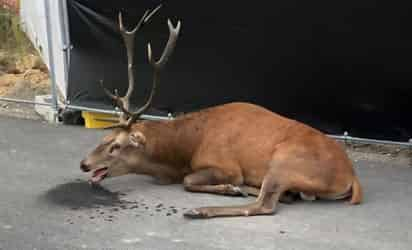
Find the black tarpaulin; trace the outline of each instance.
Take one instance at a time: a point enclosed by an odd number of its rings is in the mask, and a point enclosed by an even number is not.
[[[178,1],[168,0],[157,15],[139,34],[136,43],[136,66],[137,88],[133,98],[135,104],[143,103],[148,94],[151,83],[151,69],[147,63],[146,44],[150,41],[155,54],[159,56],[167,40],[168,32],[166,21],[169,16],[176,25],[178,19],[182,20],[182,32],[174,55],[163,74],[153,105],[156,109],[175,112],[196,110],[200,108],[233,101],[246,101],[256,103],[283,115],[305,122],[328,133],[341,134],[346,131],[355,136],[380,139],[407,140],[412,137],[412,121],[409,102],[412,96],[412,31],[411,2],[358,0],[339,1]],[[109,89],[118,88],[122,94],[127,86],[127,57],[117,26],[117,14],[120,9],[128,26],[133,27],[147,8],[154,8],[161,1],[101,0],[69,0],[70,33],[73,46],[70,69],[68,98],[72,104],[96,107],[104,107],[110,104],[99,85],[101,78]]]

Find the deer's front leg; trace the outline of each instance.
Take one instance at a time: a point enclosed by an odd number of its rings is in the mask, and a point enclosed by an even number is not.
[[[240,185],[242,185],[243,180],[242,176],[229,176],[225,174],[222,170],[213,168],[208,168],[199,170],[189,175],[184,178],[184,187],[187,191],[196,192],[212,193],[216,194],[236,196],[248,196],[248,193],[240,188]]]

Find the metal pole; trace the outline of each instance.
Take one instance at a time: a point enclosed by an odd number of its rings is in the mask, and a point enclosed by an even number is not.
[[[94,108],[90,108],[81,106],[73,105],[66,105],[65,108],[70,109],[81,111],[85,111],[92,112],[108,114],[116,115],[120,115],[121,113],[120,111],[112,110],[106,110]],[[142,115],[141,118],[146,120],[161,121],[173,120],[174,118],[170,113],[167,117],[165,116],[146,115]]]
[[[29,104],[45,106],[49,106],[49,107],[53,106],[53,104],[47,103],[41,103],[33,101],[24,100],[20,99],[8,98],[4,97],[0,97],[0,101],[11,102],[18,103]]]
[[[54,121],[57,122],[58,112],[58,102],[56,84],[56,80],[54,60],[53,54],[54,48],[53,50],[52,30],[52,26],[50,18],[50,9],[49,0],[44,1],[45,5],[45,9],[46,23],[47,30],[46,35],[47,33],[48,51],[49,66],[51,81],[52,103],[52,105],[54,113]]]
[[[67,4],[67,0],[61,0],[57,3],[59,3],[59,13],[60,19],[61,37],[63,45],[63,49],[62,47],[64,58],[64,71],[66,87],[64,95],[65,100],[66,98],[68,93],[67,92],[67,87],[69,83],[69,76],[70,58],[70,54],[72,47],[70,40],[69,27],[68,21]]]
[[[354,137],[350,136],[346,133],[342,136],[336,135],[328,135],[328,136],[337,140],[339,140],[347,142],[356,142],[360,143],[377,144],[381,144],[394,145],[406,147],[412,147],[412,140],[409,140],[409,142],[399,142],[383,140],[370,139]]]

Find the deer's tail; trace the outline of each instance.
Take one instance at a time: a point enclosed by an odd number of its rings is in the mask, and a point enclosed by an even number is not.
[[[357,176],[354,176],[352,187],[352,196],[350,202],[350,204],[354,205],[359,204],[361,203],[363,198],[363,194],[361,185]]]

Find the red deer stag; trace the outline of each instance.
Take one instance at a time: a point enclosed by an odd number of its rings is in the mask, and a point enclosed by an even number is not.
[[[221,207],[203,207],[186,211],[185,216],[191,218],[206,218],[224,216],[245,216],[275,214],[277,203],[281,200],[290,201],[290,197],[298,195],[305,199],[330,199],[334,200],[350,198],[350,204],[359,204],[362,199],[362,189],[349,158],[339,144],[319,131],[297,121],[280,116],[262,107],[245,103],[233,103],[222,105],[183,115],[169,121],[142,121],[136,122],[139,117],[150,105],[159,80],[159,75],[174,50],[180,29],[180,21],[175,28],[168,20],[170,35],[167,44],[159,61],[154,61],[150,44],[148,46],[148,59],[154,70],[153,85],[150,95],[146,104],[134,113],[129,110],[129,99],[134,87],[133,62],[133,48],[135,34],[157,10],[146,12],[133,31],[126,31],[123,25],[121,13],[119,17],[120,29],[125,42],[129,64],[129,87],[124,97],[105,91],[115,102],[122,111],[120,122],[86,158],[81,161],[81,169],[86,172],[92,171],[91,183],[97,183],[106,178],[130,174],[142,174],[152,176],[164,183],[183,183],[185,189],[192,192],[203,192],[227,195],[253,195],[258,197],[255,202],[245,205]]]

